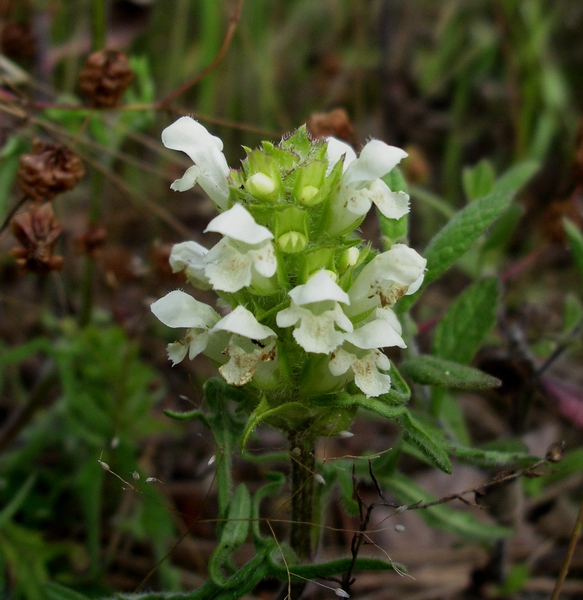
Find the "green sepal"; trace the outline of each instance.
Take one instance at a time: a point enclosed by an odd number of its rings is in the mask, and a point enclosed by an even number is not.
[[[451,361],[428,355],[421,355],[401,362],[400,369],[416,383],[424,385],[433,385],[459,389],[486,389],[501,386],[501,381],[477,369]]]

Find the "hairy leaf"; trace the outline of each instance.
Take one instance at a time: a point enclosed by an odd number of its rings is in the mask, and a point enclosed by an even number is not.
[[[414,358],[405,360],[401,365],[401,370],[415,382],[424,385],[434,385],[460,389],[485,389],[499,386],[501,382],[497,379],[477,369],[451,361],[428,355],[421,355]]]
[[[477,282],[469,287],[455,300],[436,326],[433,341],[433,352],[438,357],[460,363],[469,364],[477,351],[484,342],[495,323],[499,297],[498,282],[495,278],[488,278]]]

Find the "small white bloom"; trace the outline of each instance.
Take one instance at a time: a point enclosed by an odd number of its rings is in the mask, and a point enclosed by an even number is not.
[[[349,304],[349,296],[334,282],[326,271],[322,270],[312,277],[306,284],[298,286],[289,292],[291,299],[290,307],[279,312],[276,317],[278,327],[288,327],[296,325],[293,335],[299,345],[308,352],[328,354],[342,343],[345,335],[336,329],[336,325],[346,332],[351,332],[353,327],[351,322],[341,309],[339,303]]]
[[[275,340],[276,334],[270,328],[259,323],[250,311],[240,305],[216,324],[211,333],[225,331],[233,334],[226,349],[223,353],[229,357],[229,361],[218,369],[229,385],[241,386],[251,381],[259,364],[263,362],[269,362],[275,359]],[[260,340],[268,340],[261,344]]]
[[[380,178],[390,172],[408,154],[402,150],[386,144],[379,140],[372,140],[366,144],[358,158],[350,146],[334,138],[328,138],[327,156],[330,170],[344,156],[343,174],[340,187],[332,205],[334,220],[329,231],[331,235],[343,232],[366,215],[374,202],[382,215],[388,218],[398,219],[409,212],[409,196],[401,191],[393,192]]]
[[[267,228],[257,224],[250,213],[241,204],[235,204],[232,208],[219,215],[212,220],[205,231],[210,231],[220,233],[225,237],[209,251],[205,258],[206,262],[205,274],[214,289],[227,292],[235,292],[254,283],[260,283],[263,279],[269,279],[276,273],[277,262],[272,242],[273,235]]]
[[[205,274],[206,263],[205,258],[208,251],[205,247],[193,241],[188,241],[176,244],[172,248],[169,263],[173,273],[185,271],[188,280],[191,284],[200,289],[207,290],[212,288]]]
[[[175,290],[152,304],[151,309],[154,315],[163,323],[169,327],[176,328],[186,327],[188,330],[184,341],[174,342],[168,346],[168,354],[174,365],[183,360],[188,351],[190,360],[205,350],[209,341],[210,329],[219,321],[220,317],[212,307],[198,301],[191,296],[179,290]]]
[[[182,117],[162,131],[162,142],[168,149],[183,151],[192,159],[194,165],[187,170],[182,178],[175,181],[170,188],[176,191],[186,191],[198,183],[220,209],[226,209],[228,205],[229,191],[227,179],[230,171],[223,152],[223,144],[220,138],[211,135],[205,127],[190,117]]]
[[[227,331],[231,333],[237,334],[252,340],[262,340],[272,336],[276,337],[275,332],[268,327],[259,323],[253,314],[247,309],[240,304],[231,312],[217,322],[212,329],[211,333],[218,331]]]
[[[359,348],[368,350],[376,348],[390,347],[397,346],[404,349],[407,346],[401,336],[402,328],[396,316],[390,308],[377,308],[374,313],[374,317],[366,323],[350,333],[345,334],[344,339]]]
[[[365,393],[366,397],[377,397],[389,391],[391,386],[391,379],[389,375],[380,372],[389,370],[390,366],[390,361],[379,349],[373,349],[356,354],[347,351],[342,347],[335,350],[332,355],[329,365],[329,369],[334,376],[339,376],[351,369],[354,374],[354,379],[355,383],[360,390]]]
[[[392,307],[402,296],[412,294],[418,290],[422,283],[426,264],[427,261],[414,250],[403,244],[394,244],[390,250],[374,257],[359,273],[349,291],[351,303],[349,311],[351,315],[359,314],[376,307]]]

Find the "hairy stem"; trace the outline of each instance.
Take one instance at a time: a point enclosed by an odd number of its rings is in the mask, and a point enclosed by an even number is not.
[[[313,438],[305,435],[305,431],[292,431],[289,436],[290,454],[292,461],[291,478],[292,498],[291,496],[292,514],[290,537],[290,543],[300,562],[307,563],[312,559],[314,548],[314,479],[315,457],[315,443]],[[290,592],[290,600],[294,600],[300,598],[306,583],[300,583],[291,585]]]

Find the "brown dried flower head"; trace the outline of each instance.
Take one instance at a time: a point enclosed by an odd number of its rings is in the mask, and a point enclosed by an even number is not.
[[[84,67],[79,74],[79,82],[82,93],[92,105],[101,108],[115,107],[119,102],[123,94],[134,78],[134,74],[125,55],[119,51],[105,49],[93,53],[88,56]]]
[[[356,138],[353,126],[346,111],[342,108],[338,108],[326,113],[312,113],[306,121],[307,130],[314,139],[323,139],[331,136],[344,141],[351,145],[356,146]]]
[[[54,254],[57,241],[63,230],[61,225],[54,216],[51,205],[46,203],[33,203],[26,212],[16,215],[11,221],[11,230],[21,246],[14,248],[10,253],[16,258],[16,262],[22,273],[32,272],[38,274],[46,274],[54,270],[60,270],[63,265],[63,257]]]
[[[18,180],[21,188],[30,199],[38,201],[43,200],[50,200],[57,195],[73,188],[85,175],[85,168],[80,159],[67,147],[55,144],[36,141],[33,146],[33,152],[21,155],[18,173]]]

